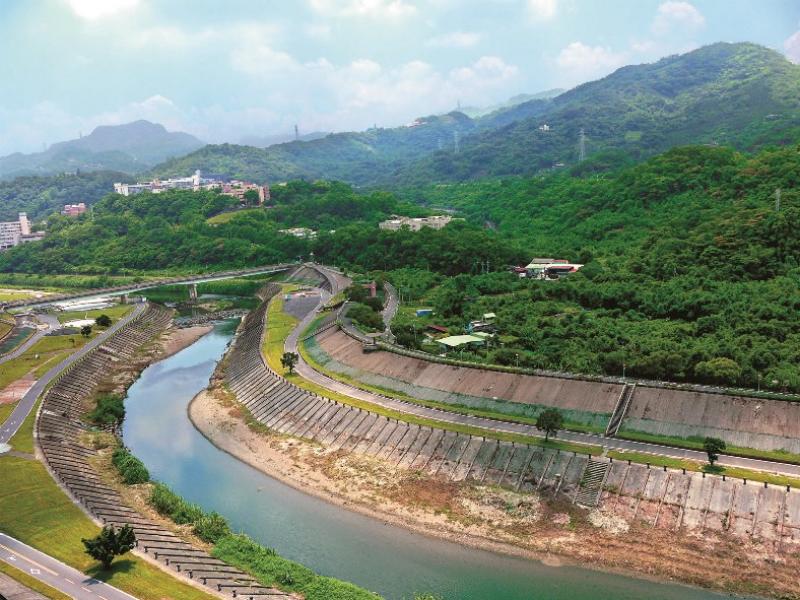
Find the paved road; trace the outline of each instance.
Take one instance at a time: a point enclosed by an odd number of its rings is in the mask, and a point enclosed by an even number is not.
[[[0,533],[0,560],[30,575],[40,581],[78,600],[137,600],[132,596],[107,584],[87,576],[81,572],[7,535]]]
[[[538,437],[544,437],[535,426],[461,414],[423,406],[366,391],[334,379],[314,369],[300,357],[295,369],[299,375],[329,390],[357,399],[370,402],[391,410],[457,425],[466,425],[498,432],[519,434]],[[602,446],[608,449],[646,453],[673,458],[686,459],[703,462],[707,460],[705,452],[677,448],[656,444],[604,437],[603,435],[564,431],[558,434],[559,440]],[[800,466],[765,460],[760,460],[721,455],[718,464],[730,467],[740,467],[792,476],[800,477]],[[289,352],[297,352],[297,342],[300,332],[304,331],[315,315],[319,306],[302,319],[285,341],[285,350]]]
[[[55,316],[47,314],[42,315],[37,315],[36,319],[47,325],[47,329],[38,329],[24,342],[18,346],[12,351],[5,354],[0,357],[0,365],[21,355],[51,331],[60,328],[61,324]]]
[[[118,321],[107,330],[101,333],[78,350],[70,355],[46,372],[28,391],[19,402],[9,417],[0,427],[0,450],[12,438],[32,409],[38,397],[55,377],[64,369],[104,342],[107,338],[131,320],[142,313],[146,309],[146,304],[137,304],[132,311]]]

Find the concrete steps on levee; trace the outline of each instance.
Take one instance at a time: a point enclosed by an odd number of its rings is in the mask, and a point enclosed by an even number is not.
[[[630,384],[626,383],[623,388],[605,432],[606,437],[613,437],[618,433],[632,400],[636,387],[636,383]]]
[[[610,462],[605,460],[592,460],[590,459],[585,466],[576,495],[573,502],[580,505],[590,507],[594,507],[598,505],[600,497],[607,474],[609,470]]]

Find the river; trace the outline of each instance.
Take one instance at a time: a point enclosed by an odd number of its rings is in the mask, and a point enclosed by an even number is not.
[[[346,510],[296,490],[254,469],[212,446],[193,426],[187,416],[187,407],[194,395],[206,386],[234,331],[235,323],[226,321],[188,348],[147,368],[129,390],[123,431],[126,444],[144,461],[153,478],[166,483],[187,499],[227,517],[235,531],[243,531],[261,543],[321,573],[353,582],[382,594],[388,600],[411,600],[415,592],[436,593],[446,600],[718,600],[724,596],[703,590],[671,584],[662,584],[575,567],[549,567],[533,561],[498,555],[422,536]]]

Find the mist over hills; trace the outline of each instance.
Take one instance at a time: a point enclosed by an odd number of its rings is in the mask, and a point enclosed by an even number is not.
[[[681,144],[726,144],[741,149],[753,149],[771,144],[785,144],[800,137],[800,67],[773,50],[750,43],[718,43],[681,55],[670,56],[654,63],[623,67],[603,79],[587,83],[552,98],[536,98],[473,119],[461,112],[422,118],[409,127],[334,134],[309,142],[291,142],[262,149],[224,144],[212,145],[155,167],[152,173],[163,176],[183,174],[198,169],[257,180],[280,181],[296,178],[340,179],[359,185],[397,185],[473,179],[488,176],[530,175],[562,163],[569,166],[577,161],[579,131],[584,128],[588,156],[609,151],[637,160]]]
[[[143,120],[139,120],[127,124],[111,126],[98,126],[87,136],[54,144],[43,152],[27,154],[16,153],[0,158],[0,178],[9,178],[25,175],[44,175],[67,172],[110,170],[132,173],[140,172],[171,157],[183,155],[203,146],[203,142],[190,134],[179,132],[168,132],[162,125]]]

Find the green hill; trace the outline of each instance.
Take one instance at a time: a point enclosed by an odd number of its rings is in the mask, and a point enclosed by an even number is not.
[[[333,134],[317,140],[282,144],[264,149],[230,145],[212,145],[155,167],[153,173],[162,177],[188,174],[196,169],[260,181],[283,181],[295,178],[343,180],[358,185],[400,185],[472,179],[488,176],[529,175],[550,169],[557,164],[572,165],[577,161],[579,130],[584,129],[588,156],[612,151],[610,166],[626,159],[637,160],[682,144],[716,144],[751,150],[770,144],[785,144],[800,139],[800,68],[776,52],[757,45],[718,43],[682,55],[667,57],[655,63],[624,67],[599,81],[589,82],[553,98],[539,98],[505,107],[475,119],[458,112],[418,120],[413,126]],[[460,153],[453,150],[456,131],[459,136]],[[546,123],[549,131],[539,130]]]
[[[770,144],[787,144],[800,139],[800,68],[775,51],[749,43],[718,43],[681,55],[665,58],[655,63],[625,67],[600,80],[584,84],[557,97],[533,119],[525,115],[505,127],[480,133],[463,140],[460,153],[438,152],[400,170],[393,180],[400,183],[440,180],[459,180],[516,174],[532,174],[561,163],[571,165],[578,161],[579,131],[585,130],[587,156],[614,149],[636,159],[684,144],[716,144],[751,150]],[[549,132],[538,129],[546,122]],[[525,111],[526,103],[513,110]]]

